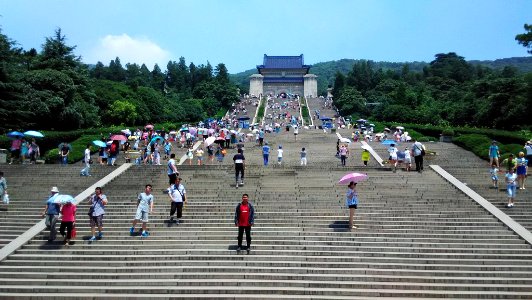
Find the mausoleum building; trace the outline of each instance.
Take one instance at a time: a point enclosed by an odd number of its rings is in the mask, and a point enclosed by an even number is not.
[[[284,93],[288,95],[297,95],[309,97],[317,97],[317,76],[313,74],[309,74],[310,65],[305,65],[303,54],[296,56],[269,56],[264,54],[263,64],[257,66],[258,74],[254,74],[250,76],[250,94],[257,96],[270,94],[277,95]]]

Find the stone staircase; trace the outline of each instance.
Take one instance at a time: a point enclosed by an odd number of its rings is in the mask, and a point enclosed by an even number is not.
[[[95,166],[91,169],[92,177],[79,177],[80,170],[84,167],[78,164],[64,166],[56,165],[2,165],[1,169],[5,174],[8,186],[8,192],[10,196],[10,205],[0,204],[0,248],[4,246],[18,236],[42,219],[41,214],[44,207],[52,186],[57,186],[62,194],[68,194],[75,196],[82,190],[91,185],[112,171],[113,167]]]
[[[103,239],[90,244],[84,240],[89,236],[87,204],[80,205],[77,224],[78,236],[76,243],[69,247],[45,242],[48,233],[44,232],[0,263],[0,298],[159,298],[216,299],[356,299],[391,298],[532,299],[532,248],[491,215],[427,167],[424,173],[408,172],[393,173],[372,161],[370,167],[361,167],[359,145],[350,145],[352,153],[347,167],[342,167],[334,156],[336,135],[317,130],[303,130],[295,141],[293,134],[271,134],[266,137],[274,149],[281,143],[285,152],[284,163],[278,167],[273,150],[268,168],[262,166],[261,148],[246,143],[246,185],[235,190],[232,163],[233,149],[223,162],[205,166],[178,166],[189,198],[181,225],[169,227],[165,222],[169,209],[169,197],[161,192],[168,186],[165,166],[134,166],[103,188],[110,201],[105,218]],[[252,249],[249,255],[236,253],[236,229],[233,223],[234,209],[243,193],[248,193],[257,213],[256,224],[252,230]],[[150,217],[148,239],[129,235],[129,228],[135,212],[136,195],[148,182],[154,185],[155,211]],[[369,179],[357,186],[361,201],[355,217],[356,230],[347,230],[347,210],[344,203],[345,186],[336,184],[341,175],[355,170],[368,173]],[[307,146],[309,159],[308,167],[299,167],[299,150]],[[452,153],[459,150],[445,145],[433,144]],[[435,162],[444,161],[443,156],[434,158]]]

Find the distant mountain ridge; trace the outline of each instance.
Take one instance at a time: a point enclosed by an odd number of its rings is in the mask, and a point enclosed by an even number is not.
[[[323,92],[328,86],[333,83],[336,72],[340,72],[346,74],[350,71],[355,63],[362,60],[352,59],[340,59],[340,60],[316,63],[312,65],[310,72],[318,76],[318,91]],[[532,56],[527,57],[515,57],[492,60],[470,60],[468,62],[474,65],[481,65],[496,69],[501,69],[507,66],[515,67],[520,72],[527,73],[532,72]],[[377,62],[373,61],[374,69],[382,68],[384,70],[400,71],[406,63],[410,71],[415,72],[421,72],[425,66],[429,65],[429,63],[416,61],[412,62]],[[239,85],[246,90],[249,88],[249,76],[258,72],[254,68],[238,73],[229,75],[232,82]]]

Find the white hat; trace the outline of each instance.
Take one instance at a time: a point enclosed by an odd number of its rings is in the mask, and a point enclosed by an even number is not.
[[[51,192],[55,193],[59,193],[59,192],[58,188],[54,186],[53,188],[52,186]]]

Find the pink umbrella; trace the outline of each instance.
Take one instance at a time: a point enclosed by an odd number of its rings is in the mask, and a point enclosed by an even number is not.
[[[338,184],[350,184],[348,183],[352,181],[354,182],[358,182],[366,180],[368,177],[368,175],[367,174],[357,173],[350,173],[345,175],[339,180]]]
[[[112,137],[111,135],[111,140],[125,141],[128,139],[123,135],[113,135]]]
[[[146,129],[150,129],[150,130],[154,128],[154,125],[149,124],[145,126]]]

